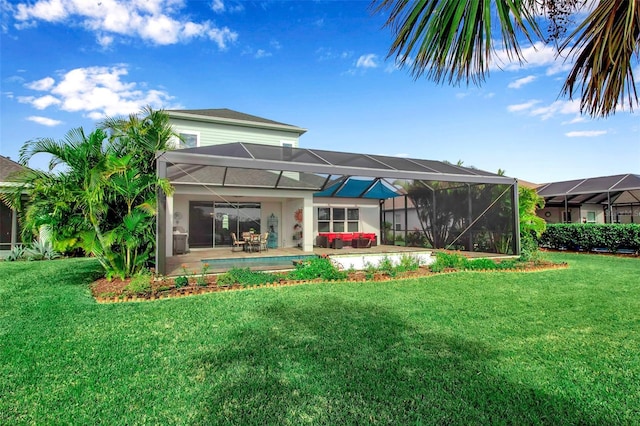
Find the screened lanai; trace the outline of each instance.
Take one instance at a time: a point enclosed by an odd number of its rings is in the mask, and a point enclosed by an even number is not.
[[[617,175],[548,183],[540,186],[537,190],[538,194],[545,199],[545,212],[547,221],[553,221],[552,209],[556,209],[560,214],[555,221],[570,222],[595,222],[600,216],[605,223],[640,223],[640,175],[632,174]]]
[[[199,216],[214,217],[214,245],[228,244],[224,234],[241,229],[235,220],[242,215],[244,206],[259,206],[253,224],[261,231],[268,230],[277,235],[276,247],[298,247],[304,252],[312,252],[317,233],[327,225],[333,230],[372,232],[379,236],[383,230],[382,202],[405,193],[412,197],[421,220],[420,232],[424,232],[433,248],[451,248],[467,250],[483,250],[517,254],[519,250],[517,179],[437,161],[239,142],[162,152],[157,155],[158,176],[169,180],[176,190],[173,195],[159,198],[156,266],[162,274],[166,258],[174,252],[170,236],[185,223],[185,215],[189,216],[190,241],[198,233],[193,206],[199,203],[212,203],[212,209],[198,211]],[[319,211],[338,211],[345,222],[318,217]],[[229,209],[237,207],[238,217]]]

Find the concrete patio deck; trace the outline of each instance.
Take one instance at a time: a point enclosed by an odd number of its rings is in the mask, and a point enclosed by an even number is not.
[[[337,249],[314,247],[313,252],[305,252],[298,248],[279,248],[256,252],[245,252],[240,250],[232,251],[231,247],[200,249],[192,249],[186,254],[167,257],[167,276],[176,276],[184,273],[183,268],[196,273],[200,272],[203,265],[202,261],[211,259],[220,260],[229,260],[229,264],[236,261],[234,266],[243,267],[249,267],[254,270],[272,270],[293,269],[293,262],[288,262],[288,267],[276,266],[251,266],[247,259],[271,258],[278,257],[287,258],[296,256],[325,255],[333,257],[337,256],[364,255],[387,255],[422,252],[429,253],[435,250],[416,247],[410,247],[386,245],[378,245],[367,248],[359,248],[345,247],[341,249]],[[503,255],[494,253],[462,252],[466,257],[506,257]],[[209,273],[219,273],[226,272],[229,268],[216,268],[212,263]]]

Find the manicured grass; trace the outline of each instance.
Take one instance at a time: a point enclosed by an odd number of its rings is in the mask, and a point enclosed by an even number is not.
[[[640,260],[588,255],[556,254],[551,258],[569,262],[569,269],[530,273],[455,273],[416,280],[385,283],[325,284],[251,290],[141,303],[98,305],[92,300],[87,286],[99,266],[89,259],[22,263],[0,263],[0,424],[28,423],[42,424],[442,424],[639,424],[640,414]]]

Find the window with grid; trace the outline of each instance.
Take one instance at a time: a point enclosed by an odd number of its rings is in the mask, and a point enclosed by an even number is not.
[[[318,208],[318,232],[359,232],[359,208],[334,208],[324,207],[322,208]]]

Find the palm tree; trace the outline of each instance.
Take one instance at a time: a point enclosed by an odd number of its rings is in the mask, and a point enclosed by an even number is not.
[[[488,74],[496,43],[500,43],[511,59],[524,61],[520,46],[522,42],[533,43],[536,39],[545,42],[554,41],[563,37],[568,17],[573,16],[588,2],[581,0],[423,0],[412,2],[401,0],[372,0],[373,13],[390,12],[386,24],[396,33],[387,57],[394,57],[400,66],[410,66],[414,79],[424,75],[437,82],[458,83],[462,82],[480,84]],[[634,57],[637,64],[640,47],[640,2],[636,0],[601,0],[582,22],[558,47],[558,54],[567,51],[576,58],[561,92],[571,98],[579,94],[581,98],[581,112],[594,116],[605,116],[615,113],[617,108],[626,104],[632,110],[639,103],[633,75]],[[539,25],[541,16],[546,17],[551,27],[549,37],[545,36]]]
[[[20,160],[24,165],[35,155],[43,153],[52,155],[48,172],[30,171],[22,176],[21,183],[9,202],[18,204],[22,192],[28,194],[29,202],[23,214],[23,227],[36,233],[41,225],[48,225],[53,231],[54,244],[58,244],[57,249],[80,247],[99,259],[108,277],[117,276],[123,278],[135,274],[148,264],[155,245],[155,213],[157,190],[169,194],[173,190],[166,179],[158,179],[155,172],[155,156],[157,151],[165,149],[173,133],[165,112],[148,109],[142,110],[142,117],[131,115],[128,120],[109,119],[99,128],[87,135],[82,128],[73,129],[59,142],[46,137],[26,142],[20,152]],[[55,168],[62,165],[62,171]]]

